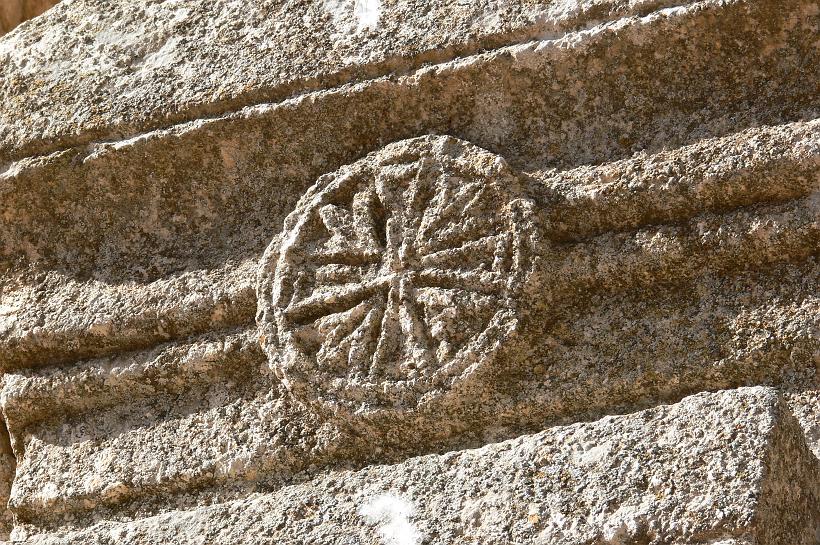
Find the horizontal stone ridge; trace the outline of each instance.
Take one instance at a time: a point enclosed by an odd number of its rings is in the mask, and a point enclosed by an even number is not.
[[[708,138],[686,146],[653,154],[642,153],[630,158],[602,165],[586,166],[560,171],[538,171],[528,174],[546,196],[552,197],[542,208],[550,238],[562,242],[580,242],[611,231],[627,231],[649,225],[677,223],[704,213],[721,213],[752,205],[774,204],[810,195],[820,189],[820,118],[808,121],[748,129],[720,138]]]
[[[641,277],[650,269],[669,271],[662,261],[682,260],[682,267],[672,276],[687,277],[700,267],[715,268],[722,262],[741,262],[746,266],[780,260],[801,259],[816,252],[818,201],[813,195],[820,187],[820,120],[746,130],[725,137],[709,139],[673,150],[593,167],[581,167],[552,174],[542,171],[528,173],[548,240],[565,245],[563,263],[575,268],[580,260],[608,260],[613,264],[597,279],[577,280],[585,284],[606,282],[606,276],[614,274],[620,255],[644,252],[632,231],[643,226],[637,237],[647,240],[662,233],[671,249],[662,256],[650,252],[642,264],[627,264],[617,275]],[[37,285],[4,296],[0,310],[0,366],[7,370],[58,364],[147,347],[174,338],[250,323],[256,310],[256,261],[255,257],[239,264],[167,277],[147,283],[86,283],[55,273]],[[736,234],[733,248],[712,246],[706,233],[719,228],[716,223],[734,223],[748,235]],[[758,224],[767,213],[775,223],[763,238]],[[549,261],[550,275],[561,277],[570,274]],[[284,215],[286,206],[280,202],[278,214]],[[676,226],[657,229],[657,223]]]
[[[255,281],[256,261],[214,270],[196,271],[164,278],[145,284],[128,283],[82,282],[56,274],[32,288],[24,289],[4,298],[0,307],[0,370],[8,372],[28,367],[58,364],[141,349],[172,340],[210,331],[251,324],[256,310]]]
[[[624,17],[644,15],[656,9],[689,3],[685,0],[642,0],[634,2],[602,0],[580,3],[564,0],[549,3],[488,0],[455,4],[445,0],[427,1],[422,11],[411,2],[385,0],[374,3],[370,12],[360,13],[353,0],[285,3],[267,0],[240,7],[226,0],[186,2],[184,6],[156,2],[145,6],[127,1],[81,0],[62,5],[0,42],[0,65],[5,69],[0,85],[0,160],[0,164],[26,155],[46,153],[99,140],[119,139],[163,126],[201,117],[214,116],[251,104],[278,101],[300,93],[408,71],[429,64],[529,40],[560,36],[568,31]]]
[[[450,134],[502,155],[517,169],[559,168],[563,170],[591,164],[605,164],[629,157],[641,149],[651,153],[758,126],[816,117],[816,96],[794,83],[806,80],[781,59],[802,58],[807,66],[817,66],[803,18],[792,21],[786,14],[811,10],[803,1],[789,0],[789,4],[762,1],[721,4],[654,14],[556,40],[514,46],[423,69],[406,76],[373,80],[344,88],[315,92],[282,103],[248,108],[219,119],[197,121],[122,142],[82,148],[18,162],[0,175],[0,267],[13,271],[62,270],[74,279],[99,278],[108,283],[144,282],[192,269],[214,268],[259,257],[303,191],[319,177],[391,142],[426,133]],[[726,40],[754,50],[725,48],[716,56],[711,37],[732,34]],[[603,74],[620,73],[618,85],[601,84]],[[678,67],[683,50],[687,51],[689,71]],[[650,61],[654,69],[648,72],[637,59]],[[784,31],[794,39],[777,42]],[[642,98],[624,102],[624,95]]]
[[[128,523],[102,522],[84,530],[57,536],[33,536],[31,543],[46,544],[74,543],[193,544],[208,536],[209,543],[378,543],[394,526],[416,541],[442,545],[460,541],[485,543],[635,544],[652,542],[672,545],[718,543],[754,543],[776,545],[814,545],[820,517],[820,467],[804,443],[798,425],[774,390],[758,387],[689,396],[677,404],[657,407],[629,415],[605,417],[599,421],[552,428],[539,433],[472,450],[413,458],[396,465],[319,474],[305,483],[219,505],[169,513]]]
[[[740,271],[763,268],[784,262],[800,262],[815,256],[820,242],[820,201],[815,197],[807,197],[781,205],[751,207],[725,214],[697,216],[684,224],[645,228],[633,233],[611,233],[592,240],[588,243],[560,247],[544,261],[544,270],[539,274],[540,288],[552,302],[572,303],[579,291],[589,295],[600,289],[610,293],[617,290],[638,289],[661,283],[675,284],[712,274],[732,274]]]
[[[102,411],[127,399],[133,403],[141,399],[177,394],[198,385],[229,379],[233,375],[242,373],[242,368],[255,368],[264,359],[256,344],[255,328],[251,330],[211,332],[202,337],[167,343],[145,351],[137,351],[75,364],[69,367],[51,367],[40,372],[5,373],[0,399],[6,418],[15,429],[24,429],[44,419],[67,421],[86,411]]]
[[[333,468],[362,456],[373,462],[444,450],[456,450],[542,428],[545,423],[576,421],[681,397],[689,391],[754,383],[776,384],[815,374],[811,356],[818,348],[812,333],[820,319],[820,299],[804,295],[818,280],[818,268],[810,263],[776,265],[765,271],[751,271],[696,283],[697,289],[668,290],[662,286],[609,296],[565,309],[554,305],[550,319],[536,323],[527,336],[539,340],[483,377],[494,395],[477,403],[474,392],[462,392],[476,420],[463,423],[458,410],[436,411],[393,422],[379,434],[369,434],[349,448],[339,448],[335,434],[330,449],[310,446],[328,433],[287,395],[279,382],[261,372],[268,366],[252,332],[212,334],[146,351],[56,368],[8,374],[2,398],[20,461],[16,474],[14,503],[18,520],[53,528],[73,520],[161,511],[169,506],[192,505],[213,495],[231,497],[230,486],[241,490],[275,482],[308,466]],[[398,447],[392,437],[413,437]],[[438,425],[443,417],[449,422],[447,429]]]
[[[15,452],[20,457],[9,503],[20,527],[62,528],[88,524],[95,517],[123,519],[167,510],[170,506],[199,505],[244,496],[254,490],[297,479],[294,474],[313,466],[326,466],[330,463],[317,448],[316,430],[322,425],[284,397],[280,385],[268,382],[254,374],[264,362],[250,356],[240,361],[222,361],[223,367],[205,378],[177,388],[167,388],[152,397],[139,397],[106,409],[61,421],[56,414],[50,420],[27,427],[27,437],[17,437]],[[155,383],[173,382],[177,377],[154,374]]]

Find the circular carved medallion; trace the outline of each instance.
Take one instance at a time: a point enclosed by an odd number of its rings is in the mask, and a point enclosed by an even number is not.
[[[517,324],[513,305],[528,262],[519,230],[526,227],[530,206],[517,195],[517,179],[500,157],[452,137],[423,137],[394,144],[360,161],[321,178],[303,197],[286,221],[281,243],[273,244],[264,257],[259,318],[271,364],[293,394],[307,402],[353,413],[408,410],[447,391],[455,381],[491,360]]]

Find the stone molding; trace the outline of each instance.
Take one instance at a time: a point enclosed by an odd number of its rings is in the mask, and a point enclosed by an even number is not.
[[[229,544],[247,536],[333,543],[346,539],[384,545],[378,520],[380,487],[415,504],[417,530],[435,544],[471,536],[483,543],[731,544],[809,544],[816,520],[815,462],[820,454],[819,335],[820,104],[816,93],[818,8],[811,0],[648,1],[467,2],[367,2],[371,19],[359,26],[362,1],[282,2],[70,0],[0,39],[0,305],[0,501],[0,534],[28,542],[187,543],[206,535]],[[496,488],[510,491],[503,498],[471,493]],[[521,468],[553,468],[540,477]]]

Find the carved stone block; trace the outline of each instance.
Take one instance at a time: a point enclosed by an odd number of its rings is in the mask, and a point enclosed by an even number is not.
[[[634,543],[705,544],[788,543],[795,545],[814,545],[819,514],[814,508],[820,500],[820,464],[802,443],[800,428],[776,393],[764,388],[749,388],[728,392],[691,396],[679,403],[592,422],[559,427],[482,448],[414,458],[396,465],[330,473],[266,494],[179,514],[166,514],[129,524],[105,522],[85,531],[43,540],[42,544],[107,543],[107,539],[124,539],[141,543],[200,543],[203,535],[221,544],[242,541],[254,535],[263,543],[459,543],[505,544],[510,543]]]
[[[70,0],[0,37],[0,404],[0,539],[29,543],[522,543],[609,545],[814,545],[819,537],[820,376],[820,101],[819,10],[814,0],[472,2],[383,0],[259,1]]]

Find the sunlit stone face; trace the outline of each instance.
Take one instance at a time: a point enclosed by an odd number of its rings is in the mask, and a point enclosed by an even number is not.
[[[296,391],[309,390],[319,399],[358,412],[412,408],[425,398],[446,387],[468,368],[490,358],[515,320],[510,308],[512,294],[520,278],[522,246],[515,228],[524,202],[514,199],[515,180],[502,160],[474,146],[447,137],[421,139],[386,149],[376,157],[320,179],[304,198],[287,222],[288,228],[276,258],[273,296],[280,339],[286,348],[279,370]]]

